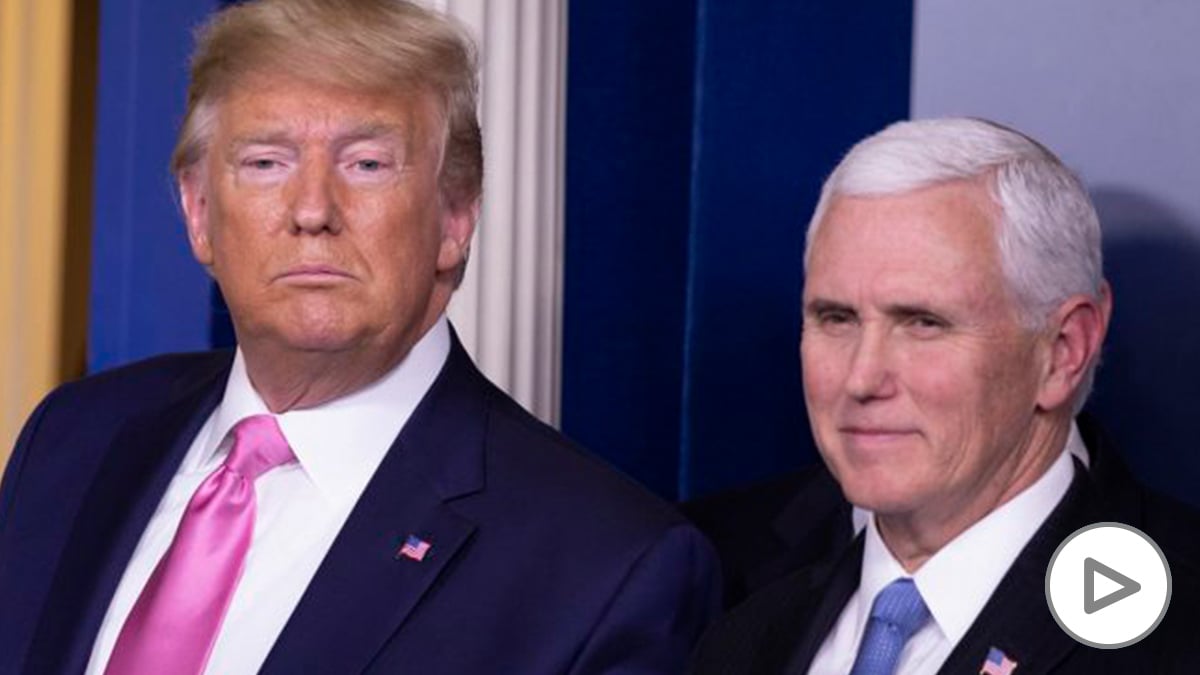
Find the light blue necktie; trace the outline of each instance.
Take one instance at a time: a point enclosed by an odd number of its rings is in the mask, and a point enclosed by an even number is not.
[[[881,590],[875,597],[866,630],[850,675],[892,675],[899,661],[899,657],[908,639],[930,619],[930,613],[912,579],[906,578],[896,580]]]

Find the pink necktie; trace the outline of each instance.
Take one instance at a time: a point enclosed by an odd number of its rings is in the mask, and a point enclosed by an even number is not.
[[[272,415],[259,415],[242,419],[233,429],[233,445],[224,463],[202,482],[189,502],[171,546],[159,562],[123,626],[105,671],[106,675],[149,675],[202,673],[243,568],[253,531],[255,516],[255,478],[273,468],[296,460]]]

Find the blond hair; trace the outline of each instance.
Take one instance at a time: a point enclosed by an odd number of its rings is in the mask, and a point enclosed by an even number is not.
[[[228,7],[216,14],[197,31],[185,116],[171,160],[171,170],[179,177],[205,154],[212,130],[214,106],[247,74],[265,72],[297,76],[310,81],[371,91],[416,91],[433,95],[439,103],[446,127],[446,139],[439,183],[443,199],[452,208],[470,207],[481,195],[483,167],[481,135],[476,110],[478,85],[476,51],[472,41],[454,20],[405,0],[260,0]]]

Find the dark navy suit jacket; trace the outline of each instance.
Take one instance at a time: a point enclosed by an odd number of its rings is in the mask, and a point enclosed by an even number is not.
[[[1200,609],[1200,516],[1185,506],[1143,488],[1133,479],[1096,425],[1082,418],[1079,425],[1090,455],[1089,470],[1077,463],[1075,477],[1066,495],[1020,553],[975,621],[938,673],[978,673],[993,646],[1018,663],[1017,675],[1040,673],[1200,673],[1200,650],[1196,645],[1195,615]],[[735,532],[725,521],[777,500],[778,486],[761,492],[742,490],[689,505],[692,513],[719,545],[730,574],[740,580],[734,587],[754,592],[708,632],[695,654],[692,672],[704,675],[769,675],[805,673],[859,583],[864,537],[852,535],[849,505],[842,498],[831,476],[820,468],[796,476],[801,491],[770,528],[760,526],[757,532]],[[1105,521],[1124,522],[1152,535],[1168,559],[1173,578],[1172,601],[1163,622],[1142,642],[1118,650],[1101,650],[1078,643],[1058,627],[1047,606],[1044,585],[1047,566],[1058,545],[1079,527]],[[754,554],[735,553],[748,547]]]
[[[668,506],[533,418],[480,375],[456,339],[445,367],[392,446],[343,527],[264,664],[263,673],[677,673],[719,602],[717,562],[704,538]],[[85,667],[102,618],[134,548],[196,432],[220,400],[233,356],[230,352],[162,357],[62,386],[41,403],[21,433],[0,489],[0,673],[78,673]],[[410,533],[433,544],[421,562],[395,554]]]

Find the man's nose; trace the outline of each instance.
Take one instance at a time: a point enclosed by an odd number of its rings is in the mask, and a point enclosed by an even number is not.
[[[890,397],[894,394],[896,385],[886,330],[881,326],[865,326],[861,332],[852,354],[846,379],[846,393],[858,401],[865,401]]]
[[[337,209],[334,194],[334,178],[330,166],[316,161],[303,164],[299,173],[296,177],[291,207],[292,230],[296,233],[318,234],[322,232],[337,233],[341,228],[341,219]]]

